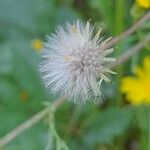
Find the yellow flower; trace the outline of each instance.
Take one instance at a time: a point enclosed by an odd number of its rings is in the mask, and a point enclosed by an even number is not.
[[[146,8],[150,8],[150,0],[136,0],[136,3],[141,7]]]
[[[127,95],[127,99],[133,104],[135,105],[144,104],[150,104],[150,57],[145,57],[143,63],[143,67],[137,67],[134,72],[135,72],[135,77],[125,77],[122,79],[121,86],[121,91]]]
[[[42,48],[42,41],[41,40],[37,38],[38,39],[34,39],[31,44],[31,47],[37,51],[39,52]]]

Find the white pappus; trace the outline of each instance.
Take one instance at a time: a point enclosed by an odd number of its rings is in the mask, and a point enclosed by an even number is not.
[[[58,26],[55,33],[48,37],[47,42],[45,42],[41,56],[40,68],[40,72],[45,85],[51,93],[58,94],[65,97],[69,100],[73,100],[75,102],[84,102],[84,103],[88,100],[94,100],[102,94],[100,88],[102,80],[109,82],[111,81],[106,76],[107,73],[115,73],[108,68],[109,64],[116,60],[115,59],[107,56],[113,52],[114,48],[107,49],[105,48],[111,38],[104,40],[100,37],[101,29],[96,31],[95,27],[91,25],[89,21],[85,24],[79,20],[72,24],[66,23],[65,27]]]

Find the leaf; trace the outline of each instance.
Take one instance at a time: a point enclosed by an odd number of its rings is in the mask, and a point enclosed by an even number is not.
[[[7,146],[6,144],[5,150],[44,150],[45,146],[46,148],[47,140],[47,130],[46,126],[45,126],[41,123],[37,125],[32,128],[31,128],[25,132],[20,135],[10,143]]]
[[[53,5],[52,1],[48,1],[44,0],[44,3],[43,0],[18,0],[3,0],[0,3],[1,8],[0,11],[0,22],[3,26],[3,24],[7,26],[19,28],[22,30],[36,31],[36,32],[38,31],[38,27],[41,26],[41,21],[39,21],[39,19],[43,21],[42,23],[43,25],[43,22],[46,23],[49,21],[48,17],[50,16]],[[11,5],[11,10],[10,8]],[[6,15],[3,15],[4,14]],[[48,14],[50,15],[47,15]]]
[[[7,45],[2,45],[4,46],[0,46],[0,75],[8,74],[12,73],[13,67],[13,56],[12,51],[11,51],[9,46]]]
[[[1,8],[0,9],[0,27],[1,25],[0,32],[0,40],[5,40],[5,38],[10,37],[14,39],[14,37],[19,39],[18,37],[19,33],[18,32],[22,33],[23,35],[28,37],[29,38],[33,37],[32,38],[47,34],[55,28],[58,23],[63,22],[63,24],[68,20],[72,19],[72,20],[76,19],[77,13],[72,9],[68,8],[58,7],[56,6],[54,1],[52,0],[48,1],[48,0],[9,0],[4,1],[2,0],[0,3]],[[10,8],[11,5],[11,10]]]
[[[23,40],[9,41],[0,46],[1,51],[0,60],[0,117],[0,137],[4,136],[7,133],[13,129],[41,109],[43,100],[46,98],[45,92],[41,84],[38,73],[37,68],[38,60],[38,55],[31,49],[30,45],[30,41],[26,39]],[[39,150],[44,149],[47,141],[45,140],[47,135],[45,130],[43,126],[37,127],[36,126],[28,131],[27,131],[14,140],[6,146],[5,150],[26,150],[24,149],[33,150]]]
[[[128,110],[124,110],[111,108],[108,108],[108,109],[101,113],[100,116],[98,114],[95,120],[89,118],[89,123],[87,126],[86,132],[83,138],[84,142],[85,142],[91,145],[91,144],[100,143],[108,143],[114,139],[116,137],[122,134],[128,126],[131,120],[132,116],[132,112]]]
[[[109,0],[91,0],[93,1],[89,1],[90,6],[94,9],[92,10],[95,11],[95,8],[98,12],[97,16],[98,15],[100,15],[104,18],[106,25],[107,25],[109,30],[113,31],[113,23],[114,17],[113,6],[113,2]]]

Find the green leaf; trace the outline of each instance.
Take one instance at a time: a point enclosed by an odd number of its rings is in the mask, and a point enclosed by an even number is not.
[[[113,29],[113,25],[114,15],[113,6],[113,2],[109,0],[89,0],[89,4],[93,9],[93,11],[97,10],[98,14],[97,12],[97,15],[101,15],[104,20],[105,20],[105,24],[112,33]]]
[[[31,32],[40,30],[39,29],[38,27],[44,24],[49,22],[49,18],[51,13],[51,10],[53,10],[53,5],[52,1],[42,0],[18,0],[2,0],[0,3],[1,8],[0,11],[0,22],[1,24],[6,26],[13,27],[26,31],[28,31],[27,30]],[[39,21],[42,20],[43,22]],[[11,5],[11,10],[10,8]],[[42,29],[44,29],[43,27]],[[3,15],[4,14],[6,15]],[[48,14],[50,15],[47,15]]]
[[[47,140],[47,135],[48,137],[47,131],[47,127],[45,126],[41,123],[39,123],[39,124],[35,126],[32,128],[31,128],[20,135],[10,143],[7,145],[6,146],[4,150],[44,150],[48,141]]]
[[[131,120],[132,116],[132,112],[128,110],[124,110],[111,108],[108,108],[108,109],[101,113],[100,116],[98,113],[96,117],[89,118],[86,127],[86,132],[83,138],[84,142],[85,142],[91,145],[91,144],[100,143],[108,143],[114,139],[116,137],[124,133],[125,130],[128,126]]]

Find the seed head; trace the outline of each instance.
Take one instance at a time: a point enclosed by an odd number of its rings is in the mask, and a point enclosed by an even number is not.
[[[103,80],[109,82],[111,81],[106,76],[107,73],[115,73],[108,68],[109,64],[116,60],[114,58],[106,57],[114,50],[113,48],[109,49],[105,48],[107,44],[111,38],[103,41],[100,36],[101,32],[101,29],[96,32],[95,27],[91,25],[89,21],[84,25],[81,21],[77,21],[73,24],[67,23],[64,28],[60,26],[56,29],[55,33],[48,37],[48,39],[44,46],[42,54],[42,59],[40,65],[40,71],[44,82],[49,91],[55,94],[58,94],[65,97],[69,100],[73,100],[75,102],[85,102],[88,100],[95,99],[101,95],[100,87]]]

